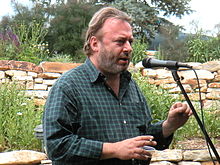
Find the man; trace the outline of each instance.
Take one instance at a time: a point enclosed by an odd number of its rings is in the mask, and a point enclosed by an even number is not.
[[[145,160],[149,159],[151,155],[149,151],[143,149],[144,146],[153,146],[157,149],[164,149],[168,147],[171,141],[174,131],[185,124],[192,112],[186,104],[177,103],[172,106],[168,114],[168,118],[164,121],[155,124],[151,124],[151,116],[145,99],[134,81],[127,70],[131,57],[132,48],[131,45],[133,40],[132,29],[128,15],[121,11],[110,7],[106,7],[97,12],[93,17],[90,22],[86,37],[84,49],[88,57],[84,64],[67,72],[60,78],[56,82],[51,90],[46,104],[43,123],[44,127],[44,137],[46,148],[49,158],[53,161],[53,165],[123,165],[146,164]]]

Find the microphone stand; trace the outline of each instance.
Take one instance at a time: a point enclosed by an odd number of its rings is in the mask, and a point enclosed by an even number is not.
[[[177,70],[173,69],[171,69],[172,75],[177,84],[180,88],[185,98],[193,113],[193,114],[195,117],[205,137],[207,142],[211,148],[214,154],[215,155],[218,162],[220,165],[220,158],[216,149],[215,148],[215,147],[212,142],[206,130],[197,113],[188,96],[184,89],[180,80],[180,78],[178,74],[177,75]]]

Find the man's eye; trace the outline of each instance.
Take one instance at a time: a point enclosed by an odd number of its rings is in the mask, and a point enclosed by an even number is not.
[[[132,45],[133,41],[134,40],[129,40],[130,45]]]
[[[118,43],[123,44],[126,42],[123,40],[117,40]]]

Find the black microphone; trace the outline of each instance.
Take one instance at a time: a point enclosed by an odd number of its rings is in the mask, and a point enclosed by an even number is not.
[[[142,65],[146,68],[161,67],[167,67],[169,69],[178,69],[180,67],[191,68],[193,67],[187,64],[175,61],[166,61],[150,58],[146,58],[142,61]]]

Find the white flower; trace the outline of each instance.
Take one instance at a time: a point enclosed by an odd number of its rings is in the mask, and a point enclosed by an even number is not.
[[[22,115],[22,112],[17,112],[17,115],[20,116]]]
[[[27,103],[22,103],[21,106],[23,106],[27,105]]]

